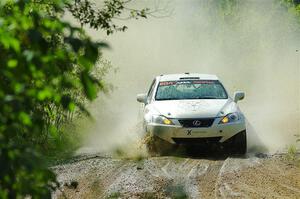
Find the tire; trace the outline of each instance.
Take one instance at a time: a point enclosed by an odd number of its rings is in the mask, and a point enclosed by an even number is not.
[[[158,145],[157,142],[158,142],[155,138],[154,136],[151,136],[149,140],[147,141],[146,145],[147,151],[150,156],[158,156],[160,155],[160,151],[157,145]]]
[[[231,148],[232,146],[232,151],[233,153],[238,155],[242,155],[246,154],[247,150],[247,140],[246,131],[247,130],[243,131],[235,135],[233,139],[232,145]]]
[[[176,147],[172,144],[156,136],[151,136],[151,137],[147,143],[146,144],[147,150],[149,155],[152,156],[158,156],[171,154],[174,149]]]

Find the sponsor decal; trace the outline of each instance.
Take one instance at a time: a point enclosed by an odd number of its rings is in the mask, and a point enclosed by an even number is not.
[[[158,85],[163,86],[175,85],[176,83],[176,81],[167,81],[163,82],[158,83],[160,84]]]
[[[187,135],[191,135],[192,134],[192,130],[190,129],[187,130]]]
[[[214,84],[217,82],[214,80],[188,80],[188,81],[186,80],[184,81],[164,81],[159,83],[159,86],[167,86],[174,85],[189,84]]]

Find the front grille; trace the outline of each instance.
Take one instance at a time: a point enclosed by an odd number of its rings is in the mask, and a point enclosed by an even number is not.
[[[184,127],[189,128],[195,128],[206,127],[210,127],[213,123],[215,119],[216,118],[203,118],[199,119],[180,119],[178,120],[180,124]]]
[[[172,138],[175,143],[178,144],[197,144],[201,145],[214,143],[218,143],[221,138],[222,137],[210,137],[206,138]]]

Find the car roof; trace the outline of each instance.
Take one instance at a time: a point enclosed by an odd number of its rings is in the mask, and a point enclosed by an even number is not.
[[[188,79],[192,79],[209,80],[219,80],[217,76],[212,74],[208,74],[190,73],[184,73],[180,74],[169,74],[161,75],[157,77],[158,81],[172,81]]]

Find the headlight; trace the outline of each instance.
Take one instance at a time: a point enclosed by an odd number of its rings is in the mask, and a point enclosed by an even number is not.
[[[174,125],[174,123],[169,119],[163,116],[159,115],[157,115],[153,116],[153,120],[152,118],[153,123],[161,124],[170,125]]]
[[[237,113],[231,113],[223,117],[219,123],[220,124],[225,124],[235,122],[239,120],[240,118],[239,114]]]

